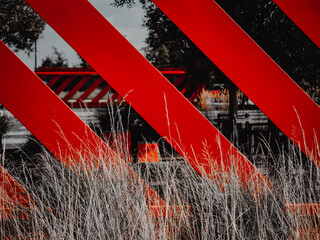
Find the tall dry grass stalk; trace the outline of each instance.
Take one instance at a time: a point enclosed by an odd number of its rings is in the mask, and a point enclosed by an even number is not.
[[[29,210],[29,219],[25,220],[17,217],[12,219],[2,220],[0,224],[1,229],[0,238],[4,239],[10,235],[15,236],[22,235],[27,236],[36,233],[42,233],[49,239],[301,239],[301,232],[304,231],[307,239],[314,233],[319,216],[303,217],[289,213],[285,210],[287,203],[306,203],[319,202],[320,190],[320,172],[310,161],[306,161],[296,148],[292,147],[289,152],[284,152],[276,156],[269,150],[264,153],[267,158],[271,159],[274,165],[265,164],[270,173],[268,177],[275,187],[260,195],[260,199],[254,199],[249,187],[244,187],[239,178],[236,171],[231,171],[227,181],[220,181],[210,180],[200,177],[185,161],[176,161],[176,156],[171,156],[172,161],[146,164],[132,164],[133,168],[145,181],[156,189],[164,200],[168,212],[162,217],[155,217],[146,199],[144,184],[134,180],[126,167],[119,172],[119,166],[101,164],[99,169],[90,168],[73,171],[60,164],[53,156],[46,152],[35,156],[43,162],[36,171],[24,167],[16,176],[20,176],[20,181],[23,185],[33,196],[39,206]],[[103,158],[96,160],[106,162]],[[15,169],[9,170],[12,174]]]

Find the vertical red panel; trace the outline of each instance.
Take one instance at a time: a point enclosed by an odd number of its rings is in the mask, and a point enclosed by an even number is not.
[[[159,150],[159,144],[155,143],[142,143],[138,144],[138,162],[146,163],[151,162],[159,162],[160,159],[159,158],[160,153]]]

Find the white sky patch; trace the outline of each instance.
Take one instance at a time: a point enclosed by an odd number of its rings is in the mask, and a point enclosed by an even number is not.
[[[142,27],[142,18],[144,14],[141,5],[138,3],[133,7],[129,9],[126,7],[117,8],[111,5],[112,0],[89,0],[94,6],[112,25],[116,27],[119,32],[124,35],[133,46],[140,51],[145,46],[144,42],[148,31]],[[76,66],[79,62],[76,52],[71,47],[47,24],[42,36],[38,41],[37,46],[38,49],[37,54],[37,65],[40,66],[44,57],[53,55],[53,47],[57,48],[59,52],[62,52],[67,60],[70,67]],[[35,56],[33,51],[29,57],[26,53],[19,51],[21,52],[16,53],[21,60],[31,69],[34,70],[35,64]]]

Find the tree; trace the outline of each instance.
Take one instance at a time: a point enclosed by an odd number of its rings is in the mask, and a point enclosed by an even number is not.
[[[60,52],[56,49],[58,48],[53,47],[54,52],[52,56],[48,56],[44,59],[42,61],[41,67],[50,67],[54,68],[63,67],[68,67],[67,59],[64,57],[63,53]]]
[[[22,50],[27,51],[29,54],[33,49],[34,44],[44,30],[45,24],[41,17],[38,16],[28,4],[26,4],[24,0],[0,0],[0,39],[10,47],[17,51]]]
[[[309,91],[311,95],[318,99],[315,93],[319,92],[318,88],[320,81],[320,50],[278,7],[273,1],[267,0],[215,0],[255,41],[288,73],[305,91]],[[216,81],[221,80],[225,82],[227,78],[219,71],[175,25],[149,0],[139,0],[142,4],[145,10],[144,25],[148,30],[147,45],[145,49],[147,58],[155,65],[185,66],[192,80],[204,81],[206,85],[212,85],[212,80]],[[136,2],[133,0],[114,0],[114,6],[121,6],[126,5],[130,7]]]

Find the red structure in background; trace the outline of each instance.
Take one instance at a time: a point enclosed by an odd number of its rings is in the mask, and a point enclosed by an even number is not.
[[[36,68],[35,73],[58,95],[64,92],[68,93],[61,98],[69,107],[76,108],[85,107],[89,108],[104,107],[111,101],[120,101],[122,99],[120,95],[112,89],[112,87],[98,75],[98,73],[91,68]],[[193,104],[197,104],[197,100],[196,98],[199,94],[201,90],[197,83],[186,78],[186,73],[184,69],[180,68],[159,68],[158,70]],[[152,85],[152,80],[149,81]],[[94,95],[94,97],[88,97]]]
[[[144,163],[149,162],[159,162],[160,159],[159,158],[160,154],[159,149],[159,144],[155,143],[142,143],[138,144],[138,162]]]

